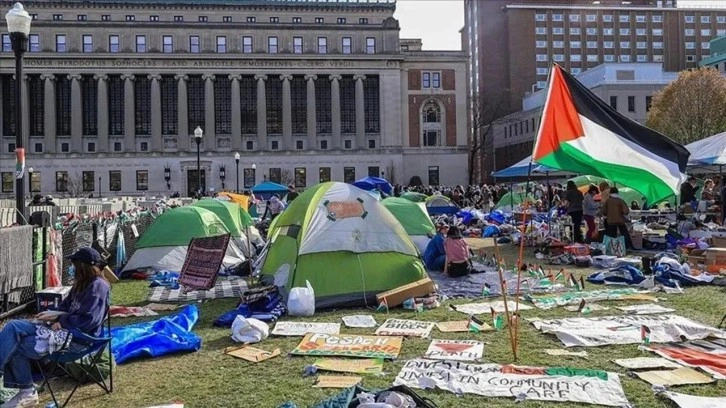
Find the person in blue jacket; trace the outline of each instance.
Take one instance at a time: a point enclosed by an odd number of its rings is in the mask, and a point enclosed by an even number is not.
[[[444,248],[444,242],[449,229],[448,225],[442,223],[442,224],[437,225],[437,233],[429,242],[423,256],[423,260],[426,267],[429,271],[443,271],[445,263],[446,256]]]
[[[102,276],[103,260],[98,252],[88,246],[79,250],[68,258],[75,269],[75,281],[68,295],[60,305],[57,312],[41,312],[32,320],[16,320],[8,322],[0,332],[0,375],[3,379],[5,388],[16,388],[21,390],[12,399],[0,407],[5,408],[33,407],[38,405],[39,399],[33,383],[30,361],[42,359],[47,354],[36,352],[36,332],[39,326],[45,325],[53,331],[66,330],[76,330],[97,338],[101,333],[110,291],[110,286]],[[74,344],[71,340],[70,348],[83,346]]]

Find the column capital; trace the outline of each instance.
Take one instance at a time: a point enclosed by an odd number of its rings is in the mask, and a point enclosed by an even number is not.
[[[148,76],[147,74],[147,79],[151,80],[155,80],[160,81],[162,78],[160,74],[149,74]]]
[[[280,75],[280,80],[285,81],[291,81],[293,76],[290,74],[282,74],[284,75]]]
[[[53,74],[41,74],[40,77],[41,80],[48,80],[52,81],[55,80],[55,75]]]
[[[354,76],[353,74],[353,79],[357,81],[358,80],[365,80],[366,78],[366,76],[362,74],[355,74]]]
[[[229,76],[228,74],[228,79],[234,81],[240,81],[242,77],[242,75],[240,74],[230,74]]]
[[[68,74],[67,77],[70,80],[76,80],[80,81],[82,78],[83,77],[79,74]]]
[[[104,74],[96,74],[93,76],[94,80],[101,81],[106,81],[109,79],[108,75]]]
[[[337,74],[333,74],[335,75],[330,75],[329,78],[332,81],[340,81],[342,78],[342,76]]]
[[[206,81],[207,80],[209,80],[214,81],[216,78],[214,74],[204,74],[203,76],[202,74],[202,79]]]
[[[135,80],[135,76],[131,74],[124,74],[119,77],[123,80],[128,80],[133,81]]]
[[[308,74],[304,76],[304,79],[307,81],[311,81],[309,80],[316,81],[318,79],[317,75],[313,74]]]
[[[254,77],[255,80],[260,81],[258,80],[266,81],[268,78],[268,76],[263,74],[256,74]]]
[[[188,75],[184,74],[178,74],[174,76],[174,79],[178,81],[188,81],[189,78]]]

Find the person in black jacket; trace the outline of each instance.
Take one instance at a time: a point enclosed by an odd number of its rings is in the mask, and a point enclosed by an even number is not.
[[[697,189],[696,185],[696,181],[695,177],[690,177],[687,182],[682,184],[680,191],[680,205],[690,205],[691,202],[695,200],[695,197]]]

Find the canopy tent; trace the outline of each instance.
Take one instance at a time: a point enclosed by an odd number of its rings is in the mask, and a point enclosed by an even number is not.
[[[400,198],[415,202],[425,202],[428,197],[424,194],[415,192],[406,192],[402,194],[401,194]]]
[[[364,190],[368,191],[379,190],[381,191],[389,196],[393,194],[393,189],[390,183],[386,180],[382,178],[370,176],[359,180],[353,183],[353,185]]]
[[[382,201],[383,206],[387,208],[401,224],[421,253],[425,252],[426,247],[430,241],[429,234],[436,234],[436,229],[423,203],[416,203],[403,198],[395,197],[389,197]]]
[[[314,186],[299,195],[276,219],[268,234],[269,242],[261,270],[263,277],[288,290],[294,287],[305,287],[308,280],[315,290],[316,308],[376,305],[376,294],[420,280],[426,276],[424,266],[418,256],[418,251],[401,224],[381,203],[364,191],[352,185],[338,182],[326,182]]]
[[[504,169],[492,173],[493,176],[497,178],[522,177],[530,176],[530,164],[533,160],[531,155],[513,165]],[[555,173],[562,174],[565,172],[532,162],[531,174],[546,175],[554,174]]]
[[[458,206],[450,199],[448,197],[441,195],[437,194],[427,198],[425,202],[427,212],[431,215],[456,214],[459,210]]]
[[[264,182],[256,185],[251,188],[251,191],[255,194],[266,200],[276,194],[280,195],[280,199],[281,198],[288,193],[288,188],[280,184],[269,181]]]
[[[238,194],[227,192],[220,192],[215,198],[221,201],[233,202],[237,204],[249,212],[250,206],[250,196],[246,195]]]
[[[689,166],[726,165],[726,131],[689,144],[684,147],[691,153],[688,163]]]

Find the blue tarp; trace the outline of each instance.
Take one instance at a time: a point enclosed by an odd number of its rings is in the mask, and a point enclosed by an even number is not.
[[[164,317],[157,320],[125,326],[111,328],[112,344],[112,350],[115,362],[121,364],[132,359],[142,357],[157,357],[183,351],[196,351],[200,349],[202,341],[200,337],[191,331],[200,316],[196,305],[188,305],[176,314]]]
[[[371,191],[377,189],[388,195],[392,195],[393,191],[391,184],[386,180],[382,178],[370,176],[359,180],[352,184],[357,187],[367,191]]]
[[[491,173],[495,177],[500,177],[504,178],[511,177],[524,177],[528,176],[530,163],[532,159],[530,155],[519,162],[507,168]],[[557,172],[560,171],[537,163],[532,163],[532,167],[531,172],[534,174],[544,174]]]
[[[274,194],[278,194],[281,199],[288,193],[288,189],[283,185],[269,181],[265,181],[252,187],[251,190],[255,195],[265,200],[270,199]]]
[[[640,284],[645,278],[642,272],[638,269],[630,265],[622,265],[624,266],[606,271],[601,271],[591,274],[587,279],[588,282],[596,284],[612,284],[635,285]]]

